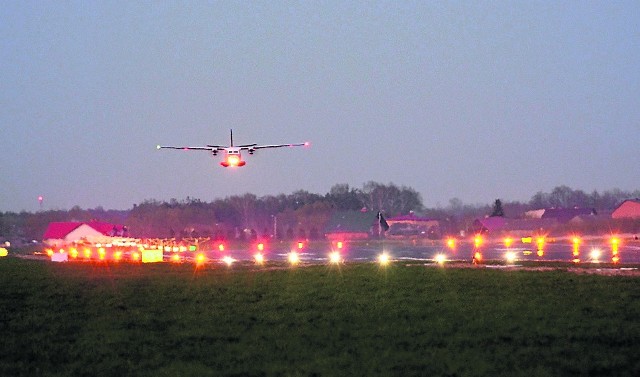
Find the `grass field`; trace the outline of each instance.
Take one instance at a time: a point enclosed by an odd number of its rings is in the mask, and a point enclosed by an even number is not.
[[[197,269],[192,265],[156,264],[152,265],[71,263],[59,264],[2,257],[0,261],[0,376],[196,376],[241,375],[324,376],[335,375],[534,376],[583,375],[640,376],[640,277],[575,274],[564,271],[518,271],[477,268],[443,268],[395,263],[384,268],[374,264],[349,264],[338,267],[321,265],[291,268],[261,268],[234,266],[231,270],[218,265]]]

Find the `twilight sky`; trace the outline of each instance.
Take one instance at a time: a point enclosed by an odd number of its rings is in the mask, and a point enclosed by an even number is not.
[[[466,203],[491,203],[494,199],[528,201],[534,193],[565,185],[581,190],[640,189],[640,1],[553,1],[371,2],[339,1],[313,2],[231,1],[217,2],[43,1],[3,1],[0,14],[0,211],[38,211],[38,195],[44,195],[44,209],[93,208],[128,209],[146,199],[197,198],[207,201],[248,192],[261,196],[304,190],[324,194],[337,182],[360,188],[367,180],[409,186],[421,193],[426,207],[445,206],[454,196]],[[231,127],[235,142],[267,144],[311,141],[311,148],[263,150],[246,157],[247,165],[239,169],[223,169],[207,152],[157,151],[155,145],[227,144]]]

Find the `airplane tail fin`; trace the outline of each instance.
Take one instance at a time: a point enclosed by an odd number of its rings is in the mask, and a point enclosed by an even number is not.
[[[230,145],[231,147],[235,146],[233,144],[233,132],[231,128],[230,131]]]

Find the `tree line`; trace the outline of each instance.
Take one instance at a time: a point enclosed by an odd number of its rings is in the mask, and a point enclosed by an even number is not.
[[[301,190],[288,194],[257,196],[250,193],[218,199],[208,202],[188,197],[182,200],[173,199],[166,201],[150,199],[134,205],[128,210],[83,209],[77,206],[67,210],[53,210],[34,212],[0,212],[0,239],[29,241],[41,239],[49,222],[72,221],[85,222],[93,220],[127,225],[130,236],[141,238],[175,238],[186,237],[243,238],[275,237],[280,239],[303,238],[323,238],[324,227],[333,212],[338,210],[349,211],[381,211],[388,217],[410,213],[440,220],[448,232],[464,229],[475,218],[490,215],[494,210],[493,203],[483,204],[466,204],[454,197],[445,207],[425,208],[420,193],[410,187],[369,181],[358,188],[343,183],[335,185],[324,195]],[[555,207],[578,207],[595,208],[598,212],[610,211],[626,199],[640,197],[640,190],[626,191],[615,189],[602,192],[595,191],[588,193],[565,186],[558,186],[550,192],[538,192],[527,202],[500,202],[503,215],[512,218],[522,217],[527,210]]]

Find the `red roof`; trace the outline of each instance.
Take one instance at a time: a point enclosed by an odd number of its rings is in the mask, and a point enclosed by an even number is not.
[[[81,222],[53,222],[49,224],[43,236],[43,239],[63,239],[70,233],[82,225],[85,224],[99,232],[107,236],[112,235],[114,227],[118,230],[122,230],[122,226],[103,222],[92,221],[87,223]]]
[[[79,222],[51,222],[48,226],[43,236],[43,239],[62,239],[71,232],[83,224]]]
[[[115,227],[117,231],[122,231],[122,225],[117,225],[109,223],[93,221],[86,224],[88,225],[94,229],[107,236],[111,235]]]

